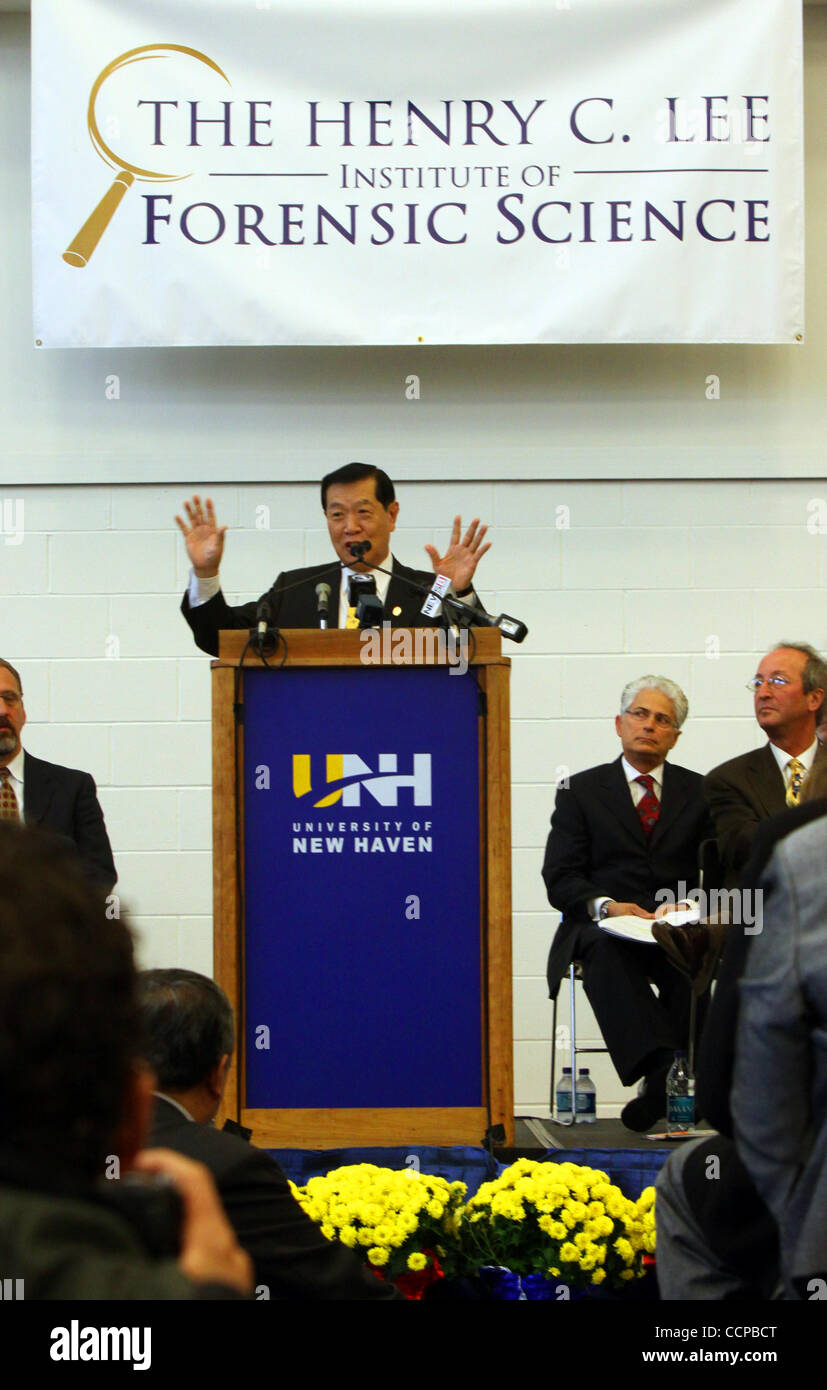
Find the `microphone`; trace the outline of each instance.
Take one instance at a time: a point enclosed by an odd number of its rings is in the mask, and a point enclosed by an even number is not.
[[[352,556],[356,560],[360,560],[371,550],[372,546],[370,541],[361,541],[347,544]]]
[[[355,607],[358,621],[360,627],[371,627],[382,623],[384,609],[376,591],[376,582],[373,575],[357,573],[349,575],[348,584],[348,602],[350,607]]]
[[[273,615],[271,605],[268,597],[264,596],[258,603],[256,613],[256,630],[257,636],[260,642],[266,637],[268,628],[272,626]]]
[[[263,656],[268,656],[274,654],[277,639],[273,631],[273,609],[268,596],[264,595],[258,603],[256,610],[256,627],[249,629],[249,635],[254,648]]]
[[[527,635],[528,631],[526,624],[519,620],[505,614],[501,614],[495,619],[495,624],[505,636],[518,643],[521,643]]]
[[[316,585],[315,590],[317,601],[317,610],[319,617],[319,627],[323,630],[327,628],[328,620],[328,608],[331,591],[331,586],[326,583],[322,582]]]

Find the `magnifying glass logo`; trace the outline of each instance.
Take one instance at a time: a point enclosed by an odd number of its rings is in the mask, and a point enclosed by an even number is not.
[[[188,178],[190,174],[174,175],[143,168],[119,159],[103,139],[98,126],[95,108],[98,95],[105,81],[113,74],[126,65],[173,52],[185,54],[206,65],[218,74],[229,84],[229,80],[221,68],[205,54],[193,48],[175,44],[157,44],[138,47],[124,53],[107,65],[98,76],[91,90],[87,114],[87,122],[91,140],[100,157],[117,171],[113,183],[63,254],[63,260],[72,267],[81,268],[87,265],[99,241],[126,192],[135,180],[172,182]]]

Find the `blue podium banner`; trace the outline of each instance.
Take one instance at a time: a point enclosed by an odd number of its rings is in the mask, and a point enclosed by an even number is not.
[[[481,932],[479,814],[478,687],[473,672],[453,676],[447,667],[286,669],[276,674],[247,668],[244,675],[245,973],[246,1107],[275,1109],[479,1106],[482,1102]]]

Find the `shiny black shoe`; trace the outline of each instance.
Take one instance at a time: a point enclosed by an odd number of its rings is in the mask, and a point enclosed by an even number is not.
[[[640,1093],[623,1107],[620,1118],[626,1129],[641,1133],[650,1129],[658,1119],[666,1116],[666,1079],[669,1069],[668,1065],[660,1068],[641,1083]]]

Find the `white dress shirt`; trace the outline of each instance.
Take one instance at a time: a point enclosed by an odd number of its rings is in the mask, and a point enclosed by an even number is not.
[[[642,774],[628,762],[626,758],[622,755],[621,762],[633,803],[636,809],[646,793],[646,789],[636,780]],[[653,791],[659,802],[662,797],[662,790],[664,767],[664,762],[647,774],[653,781]],[[587,910],[594,921],[600,922],[600,909],[603,904],[611,899],[605,896],[590,901],[587,905]]]

